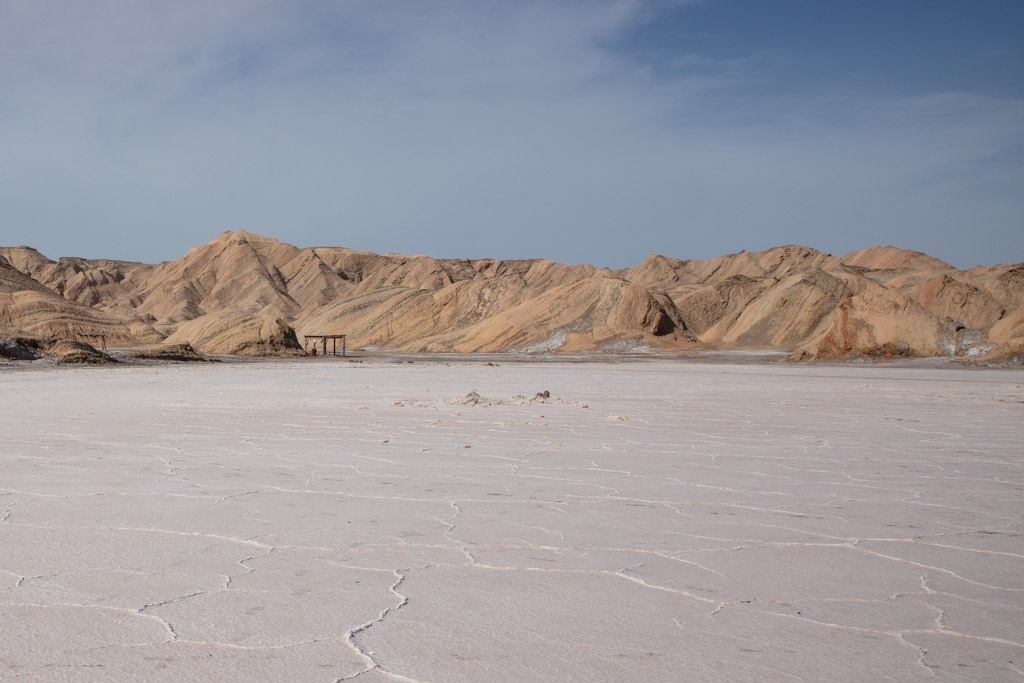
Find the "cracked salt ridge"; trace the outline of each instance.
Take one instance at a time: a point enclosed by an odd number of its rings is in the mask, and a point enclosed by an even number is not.
[[[338,679],[338,681],[354,679],[372,671],[378,671],[398,680],[415,682],[417,680],[385,671],[375,659],[372,652],[368,652],[358,645],[357,636],[362,632],[383,621],[389,614],[403,608],[408,602],[408,597],[402,594],[397,590],[406,577],[397,570],[394,572],[396,580],[389,590],[400,600],[396,605],[388,607],[381,611],[378,617],[346,632],[344,637],[346,641],[367,664],[367,669]]]
[[[229,653],[218,669],[244,672],[252,657],[334,647],[333,670],[309,669],[303,679],[508,680],[548,677],[631,680],[664,678],[684,667],[696,678],[722,678],[723,669],[708,670],[709,657],[739,677],[878,678],[880,668],[897,678],[1004,678],[1019,672],[1021,525],[1020,403],[1000,402],[1019,388],[1019,373],[914,371],[874,368],[780,368],[655,365],[564,366],[364,368],[345,396],[331,392],[349,373],[288,364],[209,372],[175,368],[128,372],[3,377],[0,471],[0,611],[29,595],[87,605],[88,600],[115,600],[211,638],[148,644],[37,652],[40,666],[123,667],[139,648],[210,648]],[[527,395],[542,386],[593,410],[554,405],[446,406],[471,386],[488,396]],[[368,588],[360,609],[343,586],[357,575],[391,577]],[[114,398],[100,420],[81,398],[92,390]],[[185,551],[201,559],[169,574],[180,543],[206,543]],[[145,597],[121,576],[164,576]],[[858,553],[864,564],[853,577],[836,571],[851,563],[843,554]],[[394,407],[413,383],[423,404]],[[132,551],[143,539],[158,554],[149,560]],[[228,551],[204,570],[201,560],[221,545]],[[870,668],[854,653],[866,647],[875,654]],[[237,541],[269,552],[238,554]],[[316,612],[325,603],[346,627]],[[292,659],[290,675],[309,664]],[[121,678],[137,678],[138,661]],[[316,577],[300,576],[313,563]]]

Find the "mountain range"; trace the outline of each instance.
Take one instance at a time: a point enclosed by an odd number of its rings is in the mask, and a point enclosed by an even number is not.
[[[347,334],[349,347],[381,347],[410,352],[560,352],[729,349],[781,349],[797,360],[910,356],[953,356],[1001,360],[1024,358],[1024,263],[961,270],[925,254],[892,247],[873,247],[838,257],[801,246],[784,246],[758,252],[742,252],[707,260],[683,260],[654,254],[635,267],[617,270],[543,260],[448,259],[357,251],[339,247],[299,248],[272,238],[239,231],[228,232],[172,261],[156,264],[67,257],[53,260],[26,246],[0,247],[0,337],[73,340],[97,346],[189,345],[207,354],[299,355],[303,334]]]

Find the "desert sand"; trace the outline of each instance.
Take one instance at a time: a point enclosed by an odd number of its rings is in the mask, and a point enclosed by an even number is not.
[[[1024,377],[1019,371],[878,366],[688,364],[658,360],[611,363],[521,362],[441,362],[327,360],[0,371],[0,678],[48,681],[339,681],[1018,680],[1024,673],[1024,453]]]

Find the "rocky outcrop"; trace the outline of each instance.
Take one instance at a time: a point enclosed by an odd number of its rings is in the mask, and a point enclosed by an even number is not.
[[[946,274],[928,282],[922,286],[918,299],[922,306],[937,316],[949,318],[967,328],[986,328],[1000,320],[1006,312],[1005,306],[977,287]]]
[[[46,358],[64,363],[98,365],[116,363],[116,359],[88,344],[75,340],[55,338],[47,339],[23,338],[0,339],[0,359],[21,360],[37,360],[41,358]]]
[[[989,349],[983,349],[987,352],[981,357],[987,361],[1013,361],[1017,363],[1024,363],[1024,310],[1019,309],[1010,313],[994,324],[988,334]]]
[[[814,268],[803,272],[793,273],[769,288],[743,306],[734,320],[725,319],[703,335],[703,339],[720,341],[733,346],[787,348],[798,344],[813,334],[823,321],[842,302],[853,294],[845,281],[822,270]]]
[[[280,318],[250,314],[244,311],[235,310],[208,314],[186,323],[176,332],[165,340],[165,344],[179,344],[188,343],[203,354],[228,354],[246,356],[299,356],[305,353],[292,328]]]
[[[956,325],[941,320],[911,299],[879,284],[874,284],[862,293],[842,300],[827,318],[819,333],[796,349],[795,358],[803,359],[849,358],[857,355],[876,357],[955,355],[956,351]]]
[[[185,362],[205,362],[210,360],[198,352],[187,342],[180,343],[164,343],[131,349],[127,356],[134,360],[151,360]]]

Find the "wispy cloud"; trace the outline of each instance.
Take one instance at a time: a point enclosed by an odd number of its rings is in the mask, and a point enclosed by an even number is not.
[[[29,242],[48,252],[169,259],[224,229],[246,228],[303,244],[327,243],[449,256],[538,256],[623,266],[653,251],[695,257],[798,241],[835,251],[897,240],[955,262],[961,226],[974,214],[1003,231],[1022,215],[1020,202],[998,188],[1021,177],[1022,103],[961,92],[906,98],[824,89],[808,91],[779,86],[773,55],[754,53],[738,59],[715,59],[680,47],[673,63],[653,64],[621,46],[620,37],[661,17],[659,3],[624,0],[506,2],[455,0],[437,2],[226,0],[217,3],[98,0],[88,3],[0,1],[0,143],[5,161],[0,167],[1,243]]]

